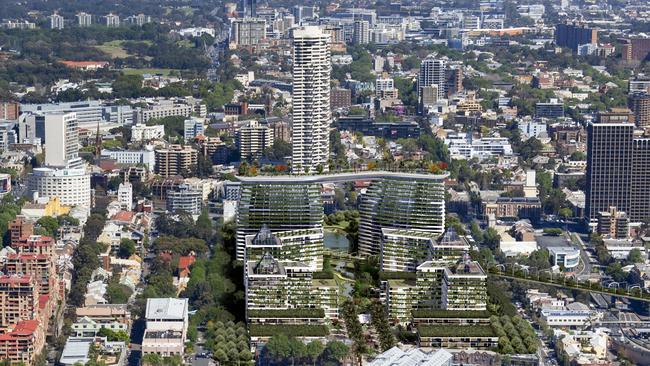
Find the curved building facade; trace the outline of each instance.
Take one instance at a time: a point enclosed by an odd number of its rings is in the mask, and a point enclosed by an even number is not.
[[[40,168],[35,168],[29,176],[29,190],[31,194],[38,192],[39,196],[52,198],[58,197],[62,204],[72,206],[81,206],[91,208],[91,193],[90,176],[84,168],[64,169]]]
[[[361,255],[375,255],[381,252],[382,228],[395,229],[414,229],[433,233],[442,234],[444,230],[445,216],[445,193],[443,177],[436,179],[413,179],[387,178],[374,181],[369,187],[360,204],[359,251]]]

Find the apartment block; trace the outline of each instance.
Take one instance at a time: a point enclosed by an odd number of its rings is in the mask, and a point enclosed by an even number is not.
[[[195,170],[198,162],[198,151],[189,146],[171,145],[164,149],[155,150],[155,172],[164,177],[168,177],[178,175],[188,176],[191,172]]]
[[[0,275],[0,330],[7,332],[20,321],[26,321],[38,319],[39,315],[39,284],[35,276],[27,274],[25,275]]]

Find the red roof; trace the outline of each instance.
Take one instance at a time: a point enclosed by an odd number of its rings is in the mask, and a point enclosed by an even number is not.
[[[12,260],[14,259],[18,259],[24,262],[32,260],[36,260],[49,259],[49,256],[45,254],[25,253],[12,253],[7,256],[7,258]]]
[[[178,268],[179,270],[188,269],[195,261],[195,257],[193,256],[181,256],[179,259]]]
[[[133,219],[134,213],[131,211],[120,211],[114,215],[111,219],[112,220],[116,221],[129,222]]]
[[[47,305],[49,301],[49,295],[40,295],[39,298],[39,307],[40,309],[44,309]]]
[[[4,276],[0,276],[0,283],[30,283],[31,281],[31,275],[13,276],[15,275],[2,275]]]

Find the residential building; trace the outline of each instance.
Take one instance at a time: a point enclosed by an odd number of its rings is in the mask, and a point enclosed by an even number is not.
[[[18,275],[8,275],[4,274],[0,276],[0,330],[6,332],[10,331],[13,326],[22,321],[29,321],[39,318],[39,286],[38,282],[34,276],[30,274]]]
[[[78,26],[81,27],[88,27],[92,25],[92,15],[84,12],[80,12],[76,14],[76,17],[78,22]]]
[[[131,137],[131,142],[140,142],[154,140],[162,139],[164,137],[165,133],[164,125],[154,125],[136,124],[131,127],[132,134]]]
[[[444,231],[445,209],[444,197],[445,193],[443,181],[446,175],[422,175],[413,179],[406,174],[403,178],[394,177],[376,180],[372,182],[361,199],[360,209],[359,250],[363,255],[379,254],[381,247],[382,229],[415,229],[440,234]]]
[[[617,211],[616,207],[610,207],[608,211],[599,212],[597,215],[597,225],[596,232],[604,238],[622,239],[626,239],[630,236],[629,229],[630,221],[628,215],[624,212]]]
[[[198,160],[198,152],[190,146],[170,145],[165,149],[155,150],[155,172],[164,177],[179,175],[187,176],[196,168]]]
[[[598,41],[598,33],[596,29],[590,28],[583,24],[574,23],[570,23],[560,23],[556,25],[555,36],[555,42],[557,46],[570,48],[575,52],[577,52],[579,46],[585,44],[596,44]]]
[[[34,231],[34,224],[23,216],[19,216],[9,223],[10,241],[10,246],[13,247],[21,241],[21,240],[26,239],[32,235]]]
[[[17,253],[8,255],[5,260],[5,274],[16,276],[23,274],[28,274],[33,277],[38,286],[38,291],[39,295],[51,296],[54,300],[59,298],[57,278],[55,267],[55,256],[43,253]],[[52,244],[53,242],[52,238],[48,238]]]
[[[187,338],[188,320],[188,299],[184,298],[179,299],[169,298],[149,298],[147,301],[145,316],[146,321],[145,330],[142,342],[142,352],[144,355],[149,354],[157,354],[163,357],[178,355],[182,356],[184,352],[185,342]]]
[[[245,257],[247,261],[259,261],[264,255],[268,253],[278,260],[300,262],[310,267],[312,271],[318,271],[322,270],[323,264],[323,244],[324,234],[322,228],[303,229],[277,232],[272,232],[267,226],[263,226],[257,234],[253,235],[247,235],[245,239]]]
[[[144,165],[149,171],[153,171],[155,167],[155,154],[152,146],[148,145],[144,150],[139,150],[135,151],[131,150],[110,150],[104,149],[100,152],[102,158],[106,157],[115,160],[119,164],[131,166],[140,165]]]
[[[452,156],[467,159],[477,158],[481,161],[496,156],[513,156],[513,150],[508,138],[502,137],[488,137],[476,138],[470,133],[461,132],[457,133],[450,132],[443,140],[448,147],[449,152]]]
[[[622,60],[629,62],[639,62],[646,61],[650,55],[650,37],[631,37],[623,40],[622,55]]]
[[[353,37],[352,44],[366,44],[370,43],[370,24],[367,20],[363,20],[359,19],[354,21],[353,26],[354,24]]]
[[[79,143],[78,124],[76,114],[72,113],[49,113],[45,115],[45,165],[53,167],[65,167],[74,165],[79,166],[81,163],[78,156],[79,148]]]
[[[37,359],[45,344],[45,332],[42,326],[38,320],[30,319],[32,320],[21,321],[17,323],[8,331],[0,335],[0,355],[12,364],[21,364],[31,365],[36,363]]]
[[[184,100],[172,100],[162,99],[164,100],[159,100],[145,108],[140,108],[135,111],[133,120],[137,124],[143,124],[152,119],[157,119],[175,116],[190,117],[195,113],[197,113],[199,117],[205,117],[206,113],[206,106],[197,102],[188,102]]]
[[[628,93],[633,94],[638,92],[643,93],[650,93],[650,77],[644,76],[638,76],[633,79],[631,78],[628,83]],[[2,105],[0,102],[0,118],[2,115]]]
[[[105,16],[105,25],[110,28],[120,27],[120,18],[117,14],[110,13],[109,14]]]
[[[430,55],[421,62],[417,83],[419,100],[422,102],[423,94],[423,88],[432,86],[436,86],[438,91],[437,100],[446,99],[447,85],[447,61],[442,59],[437,59],[432,55]]]
[[[323,207],[319,185],[311,183],[265,183],[243,182],[241,186],[241,197],[237,217],[237,259],[244,260],[246,239],[247,235],[256,235],[262,227],[266,226],[273,232],[279,232],[296,230],[323,229]]]
[[[351,105],[351,90],[344,88],[332,88],[330,94],[331,92],[330,99],[331,109],[334,110],[341,108],[349,108]]]
[[[272,130],[274,138],[280,140],[287,142],[291,142],[291,135],[292,135],[290,123],[281,120],[279,121],[269,121],[268,124]]]
[[[190,141],[199,136],[204,136],[205,128],[203,119],[193,118],[187,119],[184,122],[184,139],[186,142]]]
[[[506,218],[527,219],[536,222],[540,219],[542,210],[541,209],[541,201],[536,197],[499,197],[495,202],[482,202],[483,214],[486,218],[491,215],[498,219]]]
[[[132,209],[133,197],[133,188],[131,183],[127,181],[119,184],[118,191],[117,190],[118,201],[122,209],[129,211]]]
[[[203,199],[202,192],[184,184],[172,189],[167,192],[166,205],[166,210],[173,213],[180,212],[185,212],[194,215],[199,215],[202,209]]]
[[[415,230],[393,229],[383,228],[380,255],[380,267],[383,272],[415,272],[418,266],[428,260],[446,262],[454,262],[464,254],[470,247],[467,241],[459,237],[453,228],[449,228],[442,237],[438,234],[425,231]]]
[[[292,106],[293,111],[292,136],[292,172],[299,174],[310,173],[329,170],[329,129],[331,122],[330,97],[330,76],[331,72],[330,35],[325,33],[319,28],[315,26],[308,26],[293,29],[293,83]]]
[[[641,128],[646,128],[650,127],[650,94],[643,92],[636,92],[628,95],[628,105],[630,109],[634,115],[635,125]]]
[[[240,128],[237,133],[237,142],[240,153],[240,159],[243,161],[251,161],[261,158],[263,153],[266,148],[270,148],[273,144],[274,140],[273,129],[268,126],[257,121],[252,121]]]
[[[20,113],[20,103],[14,101],[8,100],[10,101],[0,101],[0,120],[17,120]]]
[[[61,30],[64,28],[65,22],[64,18],[60,15],[56,13],[55,13],[50,16],[50,29]]]
[[[44,168],[36,168],[29,174],[28,183],[28,189],[31,194],[37,193],[41,197],[58,197],[62,204],[70,206],[79,206],[87,208],[91,208],[91,197],[90,174],[83,168],[66,168],[62,169]]]
[[[470,259],[468,255],[465,255],[463,260],[459,261],[456,265],[445,268],[442,290],[442,305],[445,310],[458,311],[474,311],[478,310],[483,311],[487,309],[487,275],[483,270],[479,263]]]
[[[233,47],[247,47],[256,46],[266,39],[266,22],[264,19],[256,18],[239,18],[231,20],[231,25],[230,42]]]

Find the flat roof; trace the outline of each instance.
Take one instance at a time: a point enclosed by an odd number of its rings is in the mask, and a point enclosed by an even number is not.
[[[149,319],[183,320],[187,317],[188,307],[188,299],[184,298],[180,299],[170,298],[151,298],[147,299],[146,312],[146,318]]]

